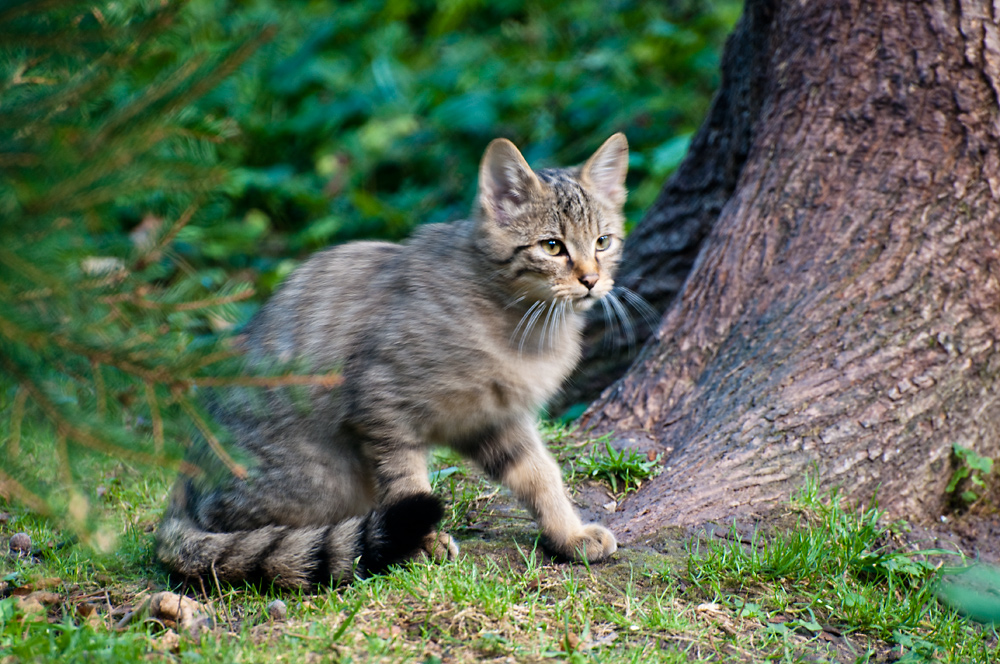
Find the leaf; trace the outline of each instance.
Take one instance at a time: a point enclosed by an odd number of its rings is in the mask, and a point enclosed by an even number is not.
[[[943,602],[978,621],[996,623],[1000,622],[1000,568],[989,565],[975,565],[953,573],[945,574],[938,595]]]
[[[765,631],[766,633],[784,635],[786,635],[791,631],[786,623],[770,623],[766,626]]]
[[[798,620],[789,624],[796,624],[801,627],[815,633],[823,631],[822,627],[819,623],[814,620]]]
[[[958,483],[970,475],[970,469],[966,466],[962,466],[955,470],[946,488],[946,493],[952,493],[956,490]]]
[[[652,153],[652,172],[658,176],[664,176],[675,170],[683,160],[687,153],[693,134],[685,133],[670,139],[659,146]]]
[[[429,480],[433,483],[446,478],[461,471],[457,466],[452,466],[434,471],[429,474]]]

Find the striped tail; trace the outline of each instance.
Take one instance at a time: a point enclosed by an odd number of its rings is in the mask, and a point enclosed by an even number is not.
[[[324,527],[266,526],[255,530],[220,533],[205,531],[186,516],[166,516],[157,533],[157,552],[160,559],[171,572],[187,578],[217,579],[230,583],[261,581],[285,588],[306,588],[320,584],[337,583],[349,580],[355,575],[363,577],[383,572],[388,566],[406,559],[414,553],[444,515],[440,500],[428,493],[411,496],[361,517],[355,517]]]

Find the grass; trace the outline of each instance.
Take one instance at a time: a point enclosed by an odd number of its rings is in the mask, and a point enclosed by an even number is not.
[[[40,661],[309,662],[411,661],[426,662],[521,661],[612,662],[926,662],[984,663],[1000,660],[997,636],[993,629],[967,620],[937,600],[942,564],[955,561],[940,550],[917,552],[906,545],[902,524],[886,524],[875,505],[851,507],[834,494],[820,497],[812,484],[792,500],[781,520],[747,530],[734,526],[717,534],[665,534],[656,549],[624,547],[611,562],[598,565],[554,564],[538,546],[533,523],[505,494],[450,453],[440,452],[433,459],[435,489],[450,501],[445,527],[459,539],[464,551],[458,560],[438,565],[416,560],[383,576],[310,595],[237,587],[187,592],[214,612],[216,627],[197,636],[175,634],[153,620],[134,621],[119,632],[109,628],[153,593],[166,588],[166,577],[153,562],[152,533],[172,478],[165,472],[110,462],[81,489],[92,508],[88,523],[102,536],[81,537],[68,521],[64,525],[11,506],[0,530],[4,542],[15,532],[28,532],[34,545],[32,558],[0,557],[0,662]],[[564,429],[549,429],[546,434],[576,480],[582,480],[580,447]],[[286,620],[269,621],[267,605],[277,598],[287,604]],[[44,600],[32,608],[29,596]],[[608,454],[609,466],[620,453]]]
[[[589,453],[580,457],[578,462],[579,470],[585,477],[604,481],[610,484],[612,492],[617,495],[627,493],[640,487],[643,481],[652,477],[659,473],[661,455],[649,457],[630,449],[614,450],[607,436],[603,441],[605,449],[601,452],[596,445]]]

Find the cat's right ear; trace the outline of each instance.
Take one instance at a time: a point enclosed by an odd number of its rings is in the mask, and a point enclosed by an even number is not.
[[[480,163],[478,201],[484,215],[501,226],[506,225],[520,213],[524,207],[541,188],[540,182],[514,144],[506,139],[500,138],[492,141],[488,146]]]

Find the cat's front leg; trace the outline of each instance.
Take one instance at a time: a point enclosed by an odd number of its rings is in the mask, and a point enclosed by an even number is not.
[[[542,441],[533,422],[526,418],[480,439],[474,450],[468,450],[490,476],[506,485],[537,519],[549,546],[557,553],[570,558],[592,562],[605,559],[616,551],[617,543],[613,534],[606,528],[597,524],[583,524],[569,498],[563,483],[559,466]]]

